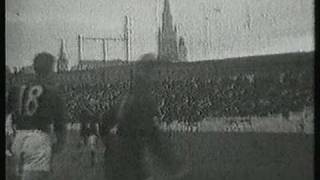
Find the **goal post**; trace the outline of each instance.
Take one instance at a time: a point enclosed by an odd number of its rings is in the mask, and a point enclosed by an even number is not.
[[[131,49],[132,28],[132,24],[130,18],[127,16],[125,16],[125,20],[123,32],[120,36],[116,37],[92,37],[86,36],[79,34],[78,37],[78,61],[80,65],[82,61],[89,60],[84,57],[85,49],[85,43],[88,42],[92,42],[99,43],[102,45],[98,48],[102,51],[102,59],[93,59],[96,60],[106,61],[110,60],[110,53],[111,55],[110,48],[109,48],[111,43],[118,43],[122,44],[124,57],[125,61],[127,62],[131,61],[131,53],[132,47]]]

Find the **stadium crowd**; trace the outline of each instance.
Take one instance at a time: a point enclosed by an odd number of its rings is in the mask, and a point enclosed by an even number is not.
[[[245,74],[236,76],[216,77],[205,79],[193,78],[182,80],[176,80],[169,77],[160,81],[154,81],[152,94],[155,96],[159,106],[159,116],[162,122],[168,123],[173,121],[186,122],[191,124],[199,121],[208,116],[222,117],[233,116],[266,116],[272,114],[283,114],[285,118],[292,111],[301,111],[305,107],[312,106],[313,102],[312,81],[308,81],[308,78],[304,72],[294,73],[287,71],[274,76],[270,76],[266,78],[257,77],[253,74]],[[105,83],[101,82],[93,84],[66,85],[62,88],[67,104],[69,119],[73,122],[77,122],[80,110],[87,107],[94,115],[100,116],[103,111],[108,109],[118,101],[120,95],[125,93],[129,88],[129,81],[121,82]]]
[[[61,88],[63,93],[63,97],[64,97],[67,103],[67,109],[68,117],[71,122],[77,122],[79,118],[81,110],[85,108],[86,109],[93,114],[97,115],[97,118],[99,118],[101,114],[115,104],[115,100],[124,92],[129,88],[125,87],[129,84],[126,82],[121,82],[119,83],[115,83],[111,84],[107,83],[101,84],[103,83],[93,84],[83,84],[71,86],[67,85]]]

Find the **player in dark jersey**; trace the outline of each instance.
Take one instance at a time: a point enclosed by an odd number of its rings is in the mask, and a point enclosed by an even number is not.
[[[177,173],[178,163],[177,158],[174,157],[167,143],[162,140],[159,129],[156,125],[153,119],[157,115],[157,106],[155,101],[151,94],[151,79],[154,66],[156,65],[155,58],[151,53],[143,56],[141,60],[136,63],[133,75],[133,82],[129,93],[123,96],[117,106],[105,114],[103,121],[106,125],[101,126],[108,132],[104,132],[104,139],[106,148],[105,155],[105,163],[106,179],[121,180],[127,179],[134,180],[143,180],[151,176],[149,172],[146,168],[145,154],[146,150],[154,155],[155,159],[154,161],[163,170],[171,175]],[[181,176],[185,173],[181,171],[175,177]]]
[[[65,141],[65,113],[65,104],[61,98],[53,82],[53,70],[55,63],[55,57],[48,53],[41,53],[35,56],[33,65],[36,73],[36,78],[22,85],[14,87],[9,94],[9,102],[13,104],[14,110],[13,112],[14,116],[13,123],[17,130],[12,147],[13,153],[17,163],[18,172],[22,180],[28,180],[47,179],[51,169],[52,153],[61,151]]]

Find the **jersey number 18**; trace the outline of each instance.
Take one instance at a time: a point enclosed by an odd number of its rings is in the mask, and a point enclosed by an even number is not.
[[[43,92],[43,87],[40,85],[31,86],[28,90],[26,93],[27,86],[23,85],[20,89],[19,104],[19,114],[22,115],[32,116],[35,112],[36,113],[39,107],[39,104],[38,99],[41,95]]]

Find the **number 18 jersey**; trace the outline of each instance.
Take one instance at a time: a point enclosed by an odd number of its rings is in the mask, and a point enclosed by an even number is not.
[[[55,123],[61,123],[64,119],[64,108],[65,106],[60,97],[57,90],[52,86],[39,83],[32,83],[26,84],[13,88],[11,98],[11,103],[14,104],[14,115],[15,113],[14,123],[17,129],[24,130],[38,129],[47,132],[49,131],[50,124]]]

